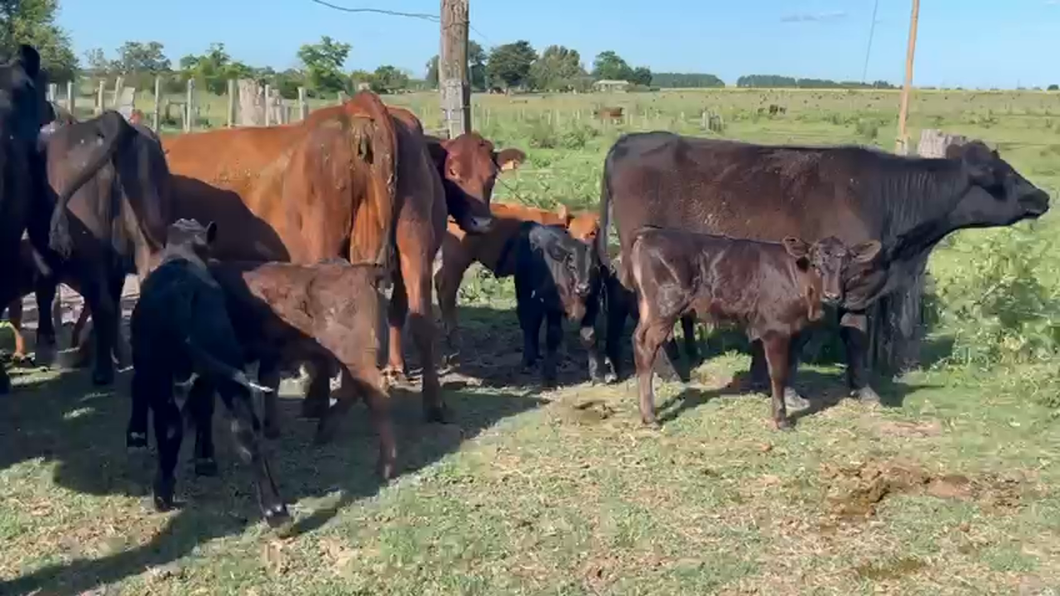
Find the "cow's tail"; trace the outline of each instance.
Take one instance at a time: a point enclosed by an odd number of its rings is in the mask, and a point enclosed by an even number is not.
[[[199,346],[192,338],[188,337],[185,342],[191,356],[203,369],[213,375],[239,384],[252,391],[259,391],[265,393],[272,393],[272,389],[250,381],[244,371],[227,364],[216,358],[207,350]]]
[[[116,152],[136,133],[120,113],[107,109],[93,124],[97,127],[98,145],[72,180],[58,197],[55,205],[50,224],[49,243],[50,248],[63,256],[69,256],[72,246],[72,240],[68,227],[67,206],[70,199],[75,193],[97,174],[102,167],[111,161]]]
[[[397,196],[398,152],[398,139],[395,125],[386,107],[377,95],[369,91],[362,91],[353,96],[344,108],[350,119],[354,158],[364,163],[370,172],[367,184],[368,196],[354,209],[350,244],[350,263],[371,263],[383,268],[389,278],[393,275],[393,268],[396,264],[394,234],[400,206]]]

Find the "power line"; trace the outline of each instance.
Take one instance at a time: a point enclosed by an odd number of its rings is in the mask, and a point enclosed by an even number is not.
[[[865,83],[867,75],[867,71],[875,29],[877,18],[876,20],[879,0],[875,0],[867,46],[863,69],[862,80],[861,78],[862,83]]]
[[[429,21],[440,22],[440,16],[426,13],[413,13],[372,8],[351,8],[333,4],[324,0],[309,0],[312,2],[337,10],[350,13],[371,13],[412,18],[416,18]]]

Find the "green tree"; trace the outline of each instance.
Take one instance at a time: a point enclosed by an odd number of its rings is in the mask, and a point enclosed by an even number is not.
[[[104,51],[100,48],[94,48],[84,52],[84,62],[89,72],[94,75],[100,76],[104,75],[110,71],[112,67],[112,63],[107,59]]]
[[[476,41],[469,41],[468,50],[469,82],[473,91],[486,91],[486,64],[487,58],[485,50]],[[439,84],[439,56],[435,55],[427,62],[425,81],[431,88],[437,88]]]
[[[212,43],[205,54],[199,55],[187,55],[180,59],[179,66],[183,80],[194,79],[200,87],[216,94],[223,94],[227,92],[227,80],[232,79],[253,76],[254,70],[239,61],[233,61],[225,49],[223,43]]]
[[[620,57],[613,51],[604,51],[597,55],[594,61],[594,65],[592,75],[596,80],[621,80],[630,81],[633,77],[633,70],[624,59]]]
[[[151,40],[150,42],[125,42],[117,51],[118,57],[114,64],[115,69],[122,73],[147,73],[156,74],[170,70],[170,60],[163,54],[163,44]]]
[[[520,40],[516,42],[498,46],[492,49],[486,67],[486,73],[492,84],[501,83],[509,89],[528,85],[532,66],[537,57],[536,53],[528,41]]]
[[[652,73],[650,69],[646,67],[637,67],[632,71],[632,75],[629,81],[635,84],[645,86],[650,86],[652,82]]]
[[[1052,84],[1048,86],[1047,90],[1050,91],[1060,91],[1060,85],[1056,84]]]
[[[697,73],[652,73],[651,85],[662,88],[717,88],[724,87],[725,83],[715,75],[711,74]]]
[[[0,54],[11,55],[20,43],[26,43],[35,47],[41,56],[42,64],[50,82],[62,83],[73,79],[78,69],[78,63],[72,49],[72,44],[66,31],[55,24],[55,19],[58,8],[58,0],[0,0]]]
[[[332,93],[347,89],[346,83],[347,79],[342,69],[351,49],[352,45],[334,40],[328,36],[322,36],[320,43],[302,45],[297,54],[306,76],[306,80],[309,90],[315,94]]]
[[[531,79],[533,88],[554,91],[567,91],[576,87],[579,80],[586,75],[581,63],[580,55],[577,51],[558,45],[553,45],[546,48],[534,63],[531,70]]]
[[[384,65],[377,68],[373,74],[370,81],[370,85],[373,92],[383,94],[403,90],[407,88],[409,81],[408,75],[392,65]]]

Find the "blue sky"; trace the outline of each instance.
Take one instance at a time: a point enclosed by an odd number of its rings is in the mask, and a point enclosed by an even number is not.
[[[739,75],[755,73],[860,80],[875,0],[531,0],[471,0],[472,38],[487,47],[525,38],[538,50],[555,43],[578,49],[588,69],[598,52],[613,49],[633,65],[647,65],[655,71],[710,72],[733,84]],[[60,24],[70,32],[79,58],[89,48],[100,47],[110,54],[126,40],[163,42],[170,59],[201,52],[212,42],[223,41],[231,55],[251,65],[295,66],[298,46],[327,35],[353,45],[347,68],[373,69],[380,64],[391,64],[421,74],[428,59],[437,52],[439,31],[437,22],[371,14],[347,14],[303,0],[61,0]],[[925,0],[921,6],[914,84],[989,87],[1035,86],[1060,82],[1060,0]],[[902,80],[911,0],[879,0],[876,29],[868,67],[867,79]],[[440,0],[330,0],[333,4],[437,14]]]

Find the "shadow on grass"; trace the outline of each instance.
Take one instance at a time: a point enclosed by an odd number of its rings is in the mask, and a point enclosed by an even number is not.
[[[769,389],[756,388],[752,385],[749,373],[742,372],[736,374],[727,386],[717,389],[706,390],[694,387],[688,387],[660,407],[659,422],[663,423],[677,419],[685,412],[699,407],[718,397],[746,395],[760,397],[765,408],[769,401]],[[822,373],[810,370],[800,370],[792,386],[811,403],[807,409],[789,412],[789,417],[793,420],[813,415],[838,405],[849,394],[844,379],[839,375]],[[881,398],[881,404],[890,407],[901,407],[907,395],[921,389],[938,387],[930,384],[907,384],[900,381],[878,382],[875,387]]]
[[[55,462],[54,483],[67,489],[93,495],[125,495],[141,497],[145,515],[156,515],[150,505],[150,487],[156,468],[155,453],[129,455],[124,446],[125,427],[129,412],[128,393],[129,373],[121,374],[110,391],[92,391],[88,371],[65,374],[52,381],[21,387],[16,393],[0,398],[0,469],[38,457]],[[52,564],[0,585],[0,594],[77,594],[139,574],[150,568],[171,564],[213,539],[235,535],[260,522],[250,469],[237,459],[224,423],[216,424],[219,476],[201,479],[193,474],[190,460],[194,434],[186,430],[177,482],[179,505],[162,530],[136,541],[135,528],[129,528],[129,542],[146,542],[141,546],[95,559]],[[373,471],[379,447],[364,404],[354,406],[333,443],[319,447],[312,443],[316,423],[298,418],[301,399],[281,399],[282,438],[265,444],[282,496],[293,505],[296,532],[310,532],[334,518],[346,505],[377,493],[384,485]],[[455,415],[454,424],[440,425],[423,423],[420,393],[397,390],[392,393],[392,414],[398,438],[398,477],[420,470],[457,450],[462,443],[504,418],[538,407],[543,400],[516,394],[495,392],[447,392],[446,398]],[[72,518],[91,524],[99,504],[89,504]],[[320,502],[298,506],[299,501],[317,498]]]

